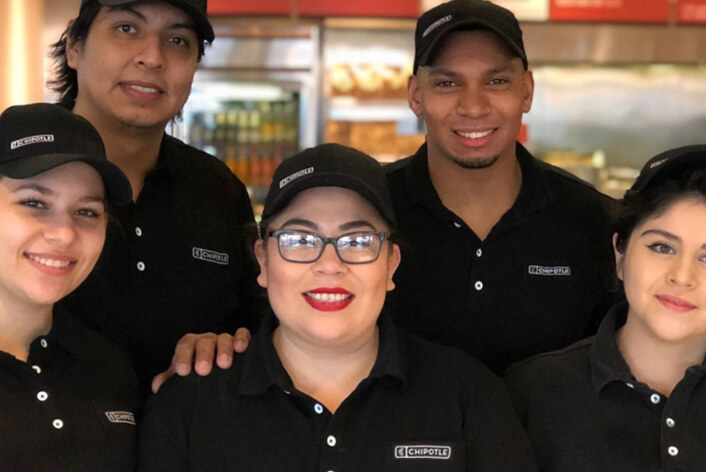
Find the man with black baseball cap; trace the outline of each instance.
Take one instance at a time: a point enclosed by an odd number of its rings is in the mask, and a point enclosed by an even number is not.
[[[592,333],[613,297],[607,287],[613,264],[605,210],[612,201],[588,184],[559,169],[539,161],[516,141],[523,114],[531,110],[534,86],[518,22],[510,11],[485,0],[453,0],[426,11],[418,20],[415,35],[414,75],[408,81],[408,101],[415,114],[425,120],[428,139],[415,155],[386,167],[399,230],[407,243],[395,278],[397,289],[387,298],[390,310],[399,325],[429,339],[466,350],[500,373],[510,363],[538,352],[561,347]]]
[[[117,343],[131,357],[146,392],[154,375],[168,367],[178,340],[188,333],[233,332],[239,327],[252,327],[265,298],[255,281],[256,266],[246,242],[245,227],[255,225],[246,187],[220,161],[165,134],[165,127],[181,110],[190,93],[194,72],[206,46],[215,36],[207,18],[207,0],[82,0],[78,17],[70,21],[66,31],[52,49],[56,64],[56,78],[51,84],[61,95],[59,103],[93,123],[104,141],[108,159],[122,169],[130,181],[134,201],[116,214],[119,224],[110,224],[106,248],[91,278],[64,303],[75,312],[84,316],[87,323]],[[188,336],[184,341],[191,346],[198,337]],[[190,361],[181,367],[190,370]]]

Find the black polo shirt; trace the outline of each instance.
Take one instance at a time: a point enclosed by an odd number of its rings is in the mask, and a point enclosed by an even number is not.
[[[415,337],[398,333],[389,319],[380,319],[380,345],[377,360],[370,374],[333,414],[314,399],[296,390],[281,363],[271,342],[271,334],[277,323],[270,314],[244,355],[238,355],[231,370],[218,371],[205,378],[194,376],[172,379],[148,402],[140,436],[140,471],[303,471],[489,471],[526,471],[535,469],[529,445],[502,383],[483,366],[459,351],[432,344]]]
[[[140,400],[136,378],[129,361],[124,354],[107,340],[86,328],[78,319],[56,308],[51,332],[34,340],[26,363],[0,350],[0,470],[15,472],[44,471],[70,472],[83,471],[133,471],[135,466],[137,434],[134,415]]]
[[[613,276],[613,256],[605,211],[613,201],[588,184],[560,169],[537,160],[518,143],[517,156],[522,174],[522,185],[518,198],[483,241],[457,216],[443,205],[430,180],[426,144],[414,156],[387,166],[386,170],[402,243],[402,261],[395,275],[396,288],[388,297],[387,305],[399,326],[430,340],[465,350],[499,373],[510,363],[538,353],[565,346],[595,332],[602,316],[615,299],[607,287]]]
[[[244,185],[216,158],[165,135],[156,167],[148,173],[137,202],[116,211],[116,219],[110,223],[105,248],[95,270],[83,285],[65,301],[72,313],[80,314],[86,323],[113,341],[129,355],[146,392],[152,377],[169,366],[177,342],[185,333],[216,332],[232,332],[237,328],[258,326],[253,316],[264,304],[264,295],[255,281],[257,267],[245,237],[247,225],[254,229],[252,208]]]
[[[537,356],[509,369],[507,382],[534,446],[540,470],[581,472],[610,471],[632,472],[661,471],[706,471],[706,365],[691,366],[668,398],[653,390],[646,384],[636,381],[617,346],[616,332],[625,321],[628,306],[622,302],[608,313],[595,337],[584,340],[562,350]]]

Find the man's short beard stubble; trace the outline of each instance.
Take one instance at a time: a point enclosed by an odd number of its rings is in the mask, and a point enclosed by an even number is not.
[[[497,155],[492,157],[474,158],[466,160],[455,158],[453,160],[456,164],[463,168],[468,169],[482,169],[487,168],[491,166],[501,157]]]

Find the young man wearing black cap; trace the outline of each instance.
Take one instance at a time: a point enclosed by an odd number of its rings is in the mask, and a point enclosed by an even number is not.
[[[386,168],[400,231],[407,243],[395,279],[397,287],[387,302],[398,324],[431,340],[462,348],[498,371],[534,353],[564,346],[593,332],[611,299],[606,285],[613,267],[610,240],[605,224],[605,207],[612,201],[587,184],[561,170],[536,160],[516,139],[523,114],[531,109],[534,84],[528,65],[519,25],[512,12],[486,1],[455,0],[429,10],[420,17],[416,26],[414,75],[409,79],[408,96],[411,109],[427,123],[427,141],[415,155]]]
[[[112,339],[130,355],[145,389],[154,375],[168,366],[178,339],[189,332],[232,332],[240,326],[252,326],[250,315],[255,311],[259,292],[255,282],[256,268],[245,242],[244,227],[254,222],[246,188],[221,162],[163,133],[166,124],[180,112],[188,96],[197,64],[207,44],[215,35],[206,15],[206,0],[82,0],[79,16],[70,22],[66,32],[54,47],[58,76],[53,85],[61,94],[61,104],[89,120],[98,130],[106,145],[108,158],[125,172],[132,186],[134,203],[116,214],[119,225],[111,225],[104,253],[92,277],[65,304],[82,315],[87,323]]]

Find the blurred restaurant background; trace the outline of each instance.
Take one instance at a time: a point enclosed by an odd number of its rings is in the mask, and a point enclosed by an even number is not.
[[[356,147],[386,163],[410,155],[424,142],[424,125],[407,107],[406,88],[413,60],[415,18],[423,11],[438,4],[436,0],[209,0],[209,12],[217,37],[198,68],[191,96],[178,120],[167,131],[218,157],[249,186],[256,206],[263,200],[274,168],[284,158],[305,147],[332,141]],[[686,144],[706,143],[706,0],[495,0],[515,13],[522,25],[527,52],[536,85],[532,111],[526,115],[519,138],[536,156],[572,171],[608,194],[620,197],[646,159],[662,150]],[[0,110],[17,103],[56,99],[44,85],[51,76],[51,63],[47,56],[48,46],[59,38],[69,20],[77,14],[80,0],[0,0],[0,33],[5,50],[0,55]]]

